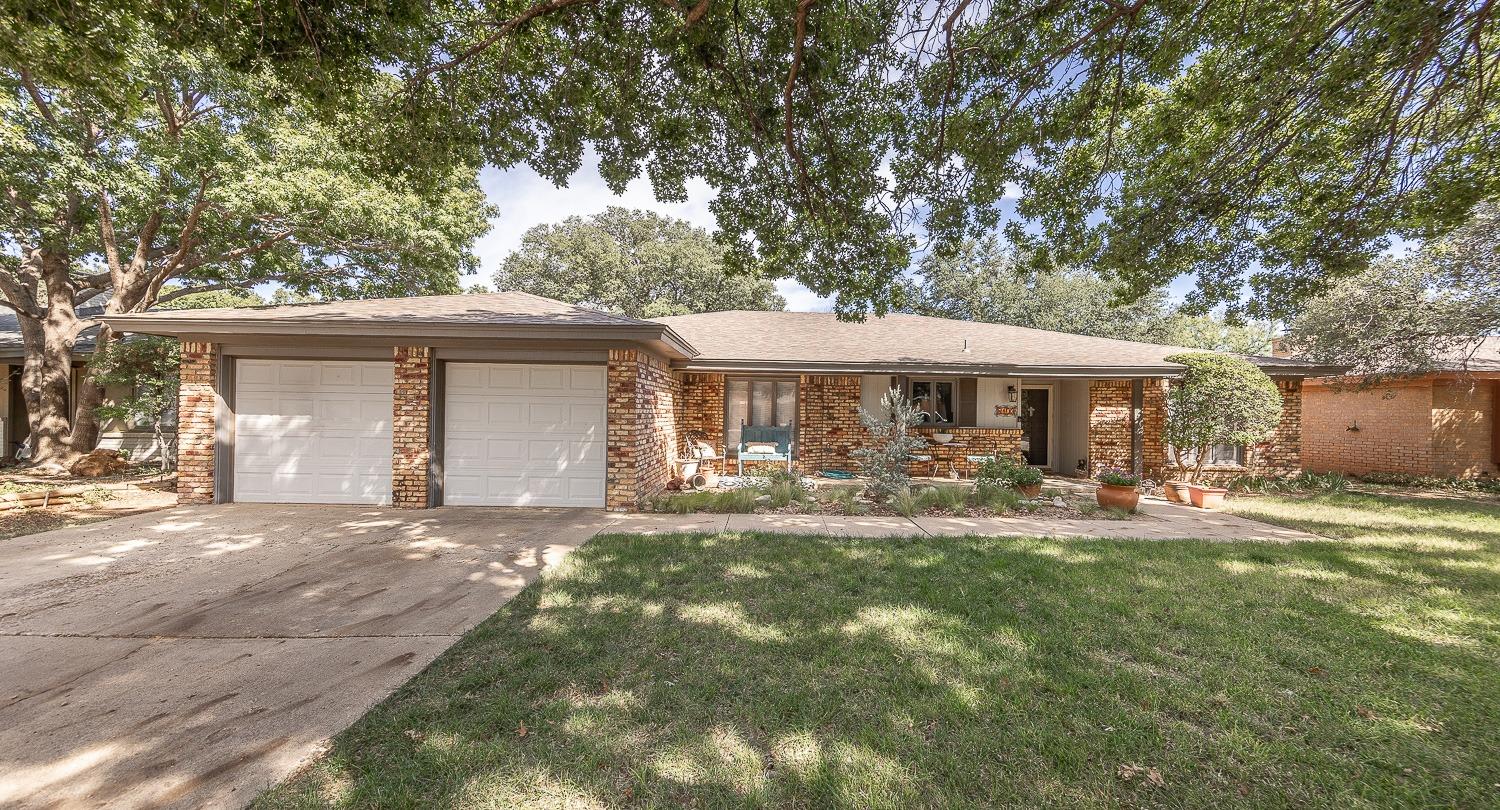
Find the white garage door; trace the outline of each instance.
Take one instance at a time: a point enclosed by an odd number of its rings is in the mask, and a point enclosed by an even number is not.
[[[480,363],[449,363],[445,366],[443,502],[450,505],[558,506],[604,506],[606,457],[605,449],[606,377],[605,366],[533,365]]]
[[[235,372],[234,500],[258,502],[388,504],[391,499],[393,392],[393,363],[387,362],[258,360],[238,359]]]

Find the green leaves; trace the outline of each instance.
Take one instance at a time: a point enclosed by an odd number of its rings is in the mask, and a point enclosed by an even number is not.
[[[1126,295],[1143,298],[1184,273],[1196,278],[1195,311],[1224,304],[1258,318],[1286,317],[1306,297],[1365,268],[1392,235],[1429,240],[1453,229],[1479,201],[1500,197],[1500,118],[1490,92],[1500,78],[1500,41],[1488,2],[1211,3],[1204,0],[970,3],[966,0],[913,4],[877,0],[841,5],[744,0],[730,4],[594,0],[336,3],[278,8],[237,0],[165,2],[40,12],[17,7],[0,58],[68,86],[139,88],[139,36],[175,52],[205,54],[283,108],[310,99],[317,137],[363,173],[447,181],[453,166],[526,164],[562,184],[592,148],[613,189],[644,173],[663,199],[677,199],[694,176],[712,185],[726,266],[793,276],[850,315],[900,306],[898,283],[917,250],[942,255],[998,227],[1037,264],[1088,268],[1119,281]]]
[[[1165,436],[1168,446],[1174,449],[1179,467],[1185,467],[1183,453],[1193,452],[1200,468],[1211,446],[1222,444],[1253,445],[1268,439],[1279,424],[1282,414],[1282,398],[1274,382],[1254,364],[1242,359],[1214,353],[1183,353],[1169,356],[1165,360],[1185,366],[1180,381],[1174,381],[1169,392]]]
[[[1500,334],[1500,208],[1490,203],[1478,208],[1470,222],[1415,255],[1381,261],[1310,301],[1293,324],[1290,345],[1301,354],[1316,361],[1347,366],[1368,385],[1386,376],[1465,368],[1486,335]]]
[[[494,279],[496,290],[518,290],[640,318],[647,318],[731,309],[782,310],[786,303],[769,280],[745,272],[728,273],[723,259],[724,249],[713,242],[706,232],[683,221],[644,211],[613,207],[588,218],[573,216],[559,224],[534,226],[525,235],[519,248],[508,256]]]

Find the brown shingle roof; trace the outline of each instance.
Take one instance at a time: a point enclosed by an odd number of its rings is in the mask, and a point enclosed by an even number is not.
[[[946,367],[970,365],[1081,372],[1111,369],[1169,370],[1178,367],[1165,361],[1166,356],[1193,349],[1054,332],[1008,325],[962,321],[907,314],[894,314],[861,322],[840,321],[831,313],[730,311],[658,318],[700,351],[687,366],[786,366],[813,365]],[[1298,373],[1309,364],[1284,358],[1255,357],[1250,359],[1266,368]]]
[[[306,303],[237,308],[154,311],[145,316],[154,321],[198,320],[219,317],[245,322],[343,322],[358,323],[398,319],[405,322],[456,324],[476,323],[506,325],[559,325],[650,326],[650,322],[582,307],[519,291],[497,293],[442,295]]]

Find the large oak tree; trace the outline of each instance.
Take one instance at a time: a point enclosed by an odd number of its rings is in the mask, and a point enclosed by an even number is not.
[[[493,0],[376,4],[362,16],[343,3],[290,4],[295,13],[221,0],[202,12],[170,17],[174,37],[225,14],[243,17],[246,32],[222,47],[266,55],[290,81],[321,88],[351,86],[378,74],[399,76],[402,87],[386,96],[388,126],[356,130],[397,165],[481,154],[499,167],[525,163],[562,182],[593,145],[604,176],[618,188],[643,172],[665,199],[681,198],[689,178],[702,177],[719,192],[713,205],[732,264],[769,267],[797,278],[850,313],[889,307],[894,282],[920,248],[946,254],[998,226],[1041,265],[1081,266],[1115,276],[1140,296],[1185,273],[1198,278],[1192,305],[1237,307],[1248,283],[1252,315],[1285,317],[1305,295],[1368,265],[1392,234],[1425,240],[1455,228],[1479,201],[1500,196],[1500,37],[1495,24],[1496,0],[1236,0],[849,0]]]
[[[644,173],[663,199],[680,199],[693,176],[719,190],[713,205],[731,265],[769,267],[836,299],[845,314],[886,309],[915,249],[947,253],[998,226],[1041,265],[1080,266],[1115,276],[1139,296],[1185,273],[1198,278],[1191,305],[1237,307],[1248,284],[1251,314],[1284,318],[1308,294],[1369,265],[1391,234],[1427,240],[1458,226],[1479,201],[1500,196],[1500,51],[1493,0],[1237,0],[849,0],[735,0],[328,0],[273,5],[245,0],[129,0],[49,5],[3,0],[12,34],[0,44],[88,40],[87,60],[66,49],[31,48],[38,64],[73,81],[98,83],[131,69],[120,31],[151,28],[159,40],[211,47],[235,68],[266,66],[319,103],[349,139],[380,154],[387,167],[435,166],[482,157],[500,167],[524,163],[563,183],[592,146],[615,189]],[[346,116],[347,97],[392,76],[376,116]]]
[[[128,63],[109,83],[49,81],[18,60],[0,64],[0,273],[0,303],[17,313],[26,350],[22,379],[36,463],[57,466],[94,447],[102,388],[86,376],[68,412],[73,345],[83,331],[97,328],[96,344],[106,348],[117,336],[78,309],[86,302],[101,302],[105,313],[135,312],[210,290],[242,290],[273,282],[326,298],[456,291],[458,275],[476,265],[468,248],[486,229],[488,212],[472,169],[459,166],[417,179],[373,170],[365,153],[348,147],[297,95],[280,92],[272,73],[228,67],[211,51],[167,48],[144,36],[124,44]]]
[[[734,309],[780,310],[787,304],[772,282],[749,273],[725,273],[722,250],[705,231],[688,222],[646,211],[612,207],[591,217],[573,216],[560,223],[537,225],[526,232],[519,247],[507,257],[493,279],[498,289],[514,289],[632,316],[645,318]]]

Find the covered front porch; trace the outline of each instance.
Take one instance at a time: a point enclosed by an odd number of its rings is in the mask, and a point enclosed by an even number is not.
[[[909,470],[916,477],[971,479],[984,459],[997,456],[1018,457],[1048,473],[1086,477],[1108,467],[1156,471],[1164,464],[1161,436],[1165,398],[1164,378],[1130,379],[1050,376],[973,376],[958,374],[763,375],[679,372],[676,411],[680,456],[700,455],[702,470],[722,473],[787,466],[785,461],[740,461],[742,425],[779,425],[791,439],[791,467],[807,476],[826,471],[855,472],[858,466],[854,451],[868,444],[868,433],[859,419],[860,410],[880,414],[882,397],[893,388],[916,403],[925,420],[915,430],[926,442]]]

